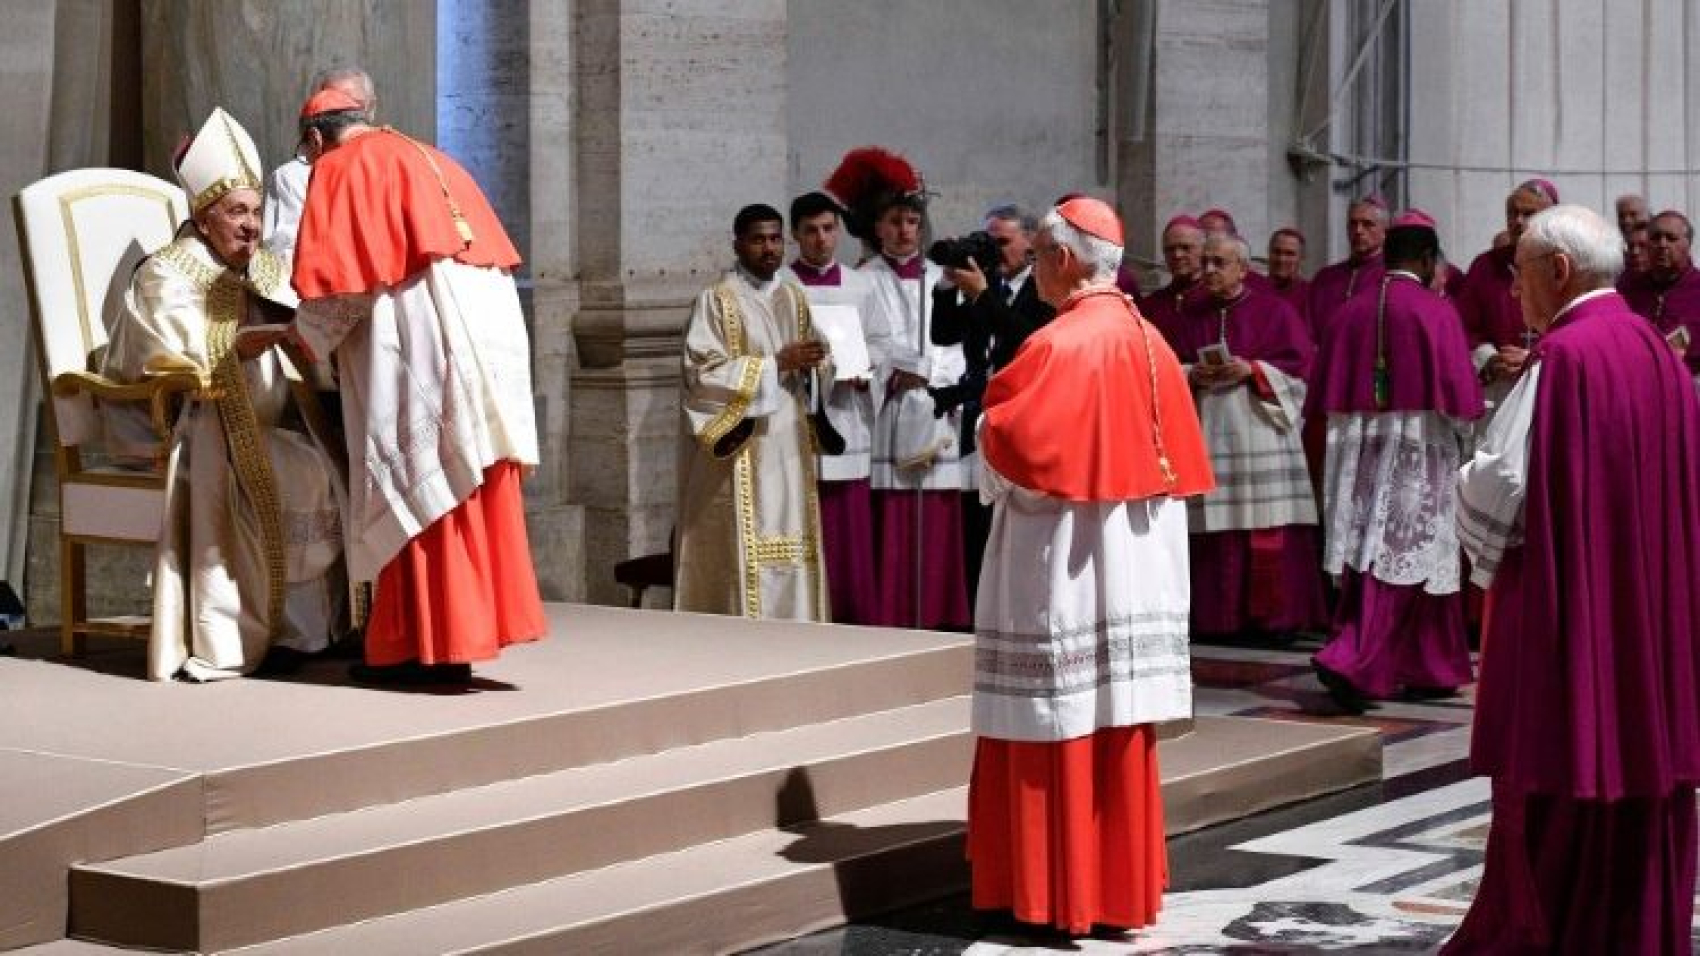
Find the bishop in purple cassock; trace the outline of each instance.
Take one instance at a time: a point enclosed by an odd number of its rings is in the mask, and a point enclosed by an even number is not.
[[[1192,303],[1205,296],[1201,280],[1200,261],[1205,235],[1198,221],[1191,216],[1179,215],[1168,221],[1162,234],[1162,252],[1172,281],[1148,294],[1136,297],[1138,307],[1147,320],[1160,328],[1173,321]]]
[[[1654,217],[1647,233],[1649,263],[1645,271],[1625,274],[1619,280],[1618,289],[1633,311],[1649,320],[1666,336],[1685,335],[1691,340],[1700,338],[1700,271],[1693,267],[1691,256],[1692,227],[1686,216],[1679,212],[1666,210]],[[1700,378],[1700,342],[1682,349],[1691,373]]]
[[[1314,346],[1299,314],[1273,293],[1251,289],[1243,280],[1250,256],[1242,239],[1218,235],[1205,240],[1203,259],[1206,296],[1158,326],[1189,373],[1217,484],[1216,491],[1189,500],[1193,632],[1227,636],[1247,632],[1278,635],[1324,626],[1327,619],[1323,582],[1318,564],[1317,510],[1301,442],[1300,413]]]
[[[1286,226],[1276,229],[1270,236],[1267,248],[1269,290],[1293,306],[1308,325],[1311,283],[1300,273],[1306,242],[1303,232],[1294,227]]]
[[[1487,387],[1487,399],[1496,406],[1520,374],[1536,334],[1525,325],[1522,310],[1512,291],[1514,276],[1512,264],[1517,245],[1530,218],[1558,201],[1557,189],[1546,179],[1533,179],[1520,184],[1505,199],[1506,232],[1510,243],[1484,251],[1474,259],[1466,274],[1457,301],[1479,375]]]
[[[1532,218],[1516,250],[1518,293],[1528,322],[1545,333],[1460,478],[1459,530],[1477,581],[1490,589],[1471,753],[1472,768],[1493,778],[1493,817],[1477,899],[1444,953],[1610,953],[1619,956],[1690,953],[1696,869],[1696,784],[1700,782],[1700,505],[1700,404],[1685,368],[1652,325],[1634,314],[1610,285],[1622,265],[1622,241],[1615,227],[1587,208],[1558,205]]]
[[[1378,196],[1370,196],[1354,202],[1348,211],[1347,230],[1350,253],[1347,259],[1326,266],[1317,272],[1311,280],[1309,317],[1313,340],[1320,340],[1337,310],[1353,297],[1367,289],[1377,288],[1384,269],[1382,251],[1388,219],[1388,209]]]
[[[1339,310],[1323,341],[1309,382],[1305,418],[1326,420],[1327,448],[1324,475],[1324,569],[1340,581],[1340,593],[1329,641],[1313,662],[1328,691],[1348,710],[1362,710],[1364,698],[1388,698],[1400,690],[1422,697],[1450,695],[1473,678],[1460,587],[1460,553],[1455,529],[1456,479],[1463,438],[1483,411],[1483,400],[1455,308],[1431,288],[1441,254],[1432,219],[1414,209],[1395,220],[1385,243],[1387,271],[1376,294],[1358,297]]]

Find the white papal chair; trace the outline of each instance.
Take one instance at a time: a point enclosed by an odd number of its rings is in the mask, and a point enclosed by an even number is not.
[[[98,447],[103,429],[96,402],[138,402],[149,409],[163,459],[174,401],[202,384],[192,373],[167,375],[124,386],[97,375],[93,363],[107,341],[109,324],[120,308],[132,272],[143,256],[169,243],[188,210],[181,189],[155,177],[127,170],[95,168],[58,173],[24,188],[13,201],[33,319],[40,372],[49,397],[45,406],[53,437],[60,508],[61,645],[66,654],[81,654],[88,633],[146,637],[148,621],[136,618],[88,619],[84,548],[91,543],[155,546],[162,528],[164,497],[163,473],[102,465],[90,451]]]

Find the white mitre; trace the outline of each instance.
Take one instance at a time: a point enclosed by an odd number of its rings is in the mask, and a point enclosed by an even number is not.
[[[255,143],[245,129],[223,109],[215,107],[177,163],[177,177],[189,198],[192,211],[197,214],[235,189],[246,188],[264,193],[259,171],[262,166]]]

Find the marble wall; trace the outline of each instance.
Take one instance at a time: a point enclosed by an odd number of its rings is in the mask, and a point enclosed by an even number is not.
[[[626,598],[613,579],[613,565],[626,557],[666,551],[673,526],[679,425],[679,335],[691,300],[730,264],[730,223],[735,210],[755,197],[775,196],[786,179],[787,5],[781,0],[576,0],[573,69],[576,137],[573,155],[579,307],[573,325],[581,368],[572,378],[569,450],[571,500],[583,506],[586,595],[591,601],[617,603]]]
[[[1228,210],[1256,250],[1271,224],[1269,81],[1269,0],[1137,0],[1123,8],[1128,21],[1121,24],[1123,110],[1144,109],[1143,124],[1123,126],[1118,181],[1131,256],[1148,263],[1159,262],[1161,228],[1173,215],[1218,207]],[[1132,71],[1144,71],[1142,88],[1135,82]],[[1135,98],[1135,89],[1143,90],[1143,103]]]
[[[139,124],[134,114],[133,49],[138,28],[133,4],[120,0],[46,0],[8,7],[7,29],[0,36],[0,105],[8,121],[0,136],[0,191],[9,196],[50,172],[90,165],[124,165],[132,161]],[[37,423],[42,388],[33,351],[30,313],[14,228],[0,229],[0,437],[0,576],[15,584],[35,619],[57,619],[57,502],[48,422]],[[136,581],[134,554],[104,550],[91,556],[91,574],[98,575],[115,563],[114,581]],[[139,586],[113,588],[94,603],[101,612],[135,611],[142,594]]]
[[[875,143],[903,153],[922,172],[931,191],[930,217],[936,232],[954,235],[977,227],[985,209],[1008,201],[1042,209],[1065,191],[1107,192],[1098,114],[1102,101],[1095,53],[1099,36],[1097,5],[1069,0],[992,0],[969,5],[873,0],[849,4],[833,0],[791,0],[789,59],[783,78],[789,89],[787,177],[750,199],[770,202],[783,210],[792,196],[819,187],[848,149]]]
[[[1552,179],[1565,202],[1585,203],[1612,218],[1614,197],[1627,191],[1645,194],[1652,208],[1700,209],[1700,81],[1700,18],[1682,0],[1519,0],[1489,5],[1443,0],[1411,23],[1411,160],[1434,166],[1411,171],[1411,200],[1434,214],[1441,223],[1443,244],[1462,265],[1485,248],[1503,226],[1503,201],[1515,184],[1536,175]]]
[[[436,135],[435,4],[426,0],[142,0],[144,167],[169,179],[169,156],[182,134],[195,131],[213,106],[222,106],[244,124],[255,140],[269,168],[289,158],[296,144],[296,120],[314,73],[331,66],[360,65],[373,77],[379,96],[379,119],[428,141]]]

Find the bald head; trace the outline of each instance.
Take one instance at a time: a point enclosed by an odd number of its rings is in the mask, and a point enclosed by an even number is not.
[[[1624,194],[1617,197],[1615,204],[1616,217],[1619,230],[1627,238],[1636,227],[1645,227],[1650,221],[1648,204],[1645,198],[1638,194]]]

